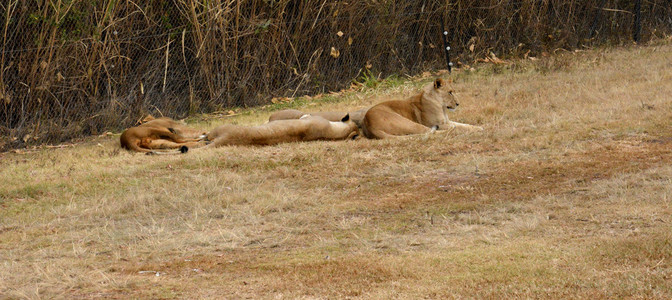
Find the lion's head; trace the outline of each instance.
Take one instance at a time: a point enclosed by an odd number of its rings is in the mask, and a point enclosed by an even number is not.
[[[459,104],[456,99],[454,92],[450,84],[442,79],[438,78],[431,84],[427,85],[424,89],[423,100],[438,104],[442,104],[444,109],[455,110]]]
[[[340,121],[348,125],[350,132],[346,139],[349,140],[353,140],[357,139],[360,135],[360,130],[358,125],[350,118],[350,114],[348,112]]]

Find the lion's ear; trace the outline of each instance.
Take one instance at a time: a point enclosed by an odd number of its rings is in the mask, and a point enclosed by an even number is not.
[[[145,123],[150,121],[155,120],[155,118],[152,114],[148,115],[140,121],[142,122],[140,123]]]
[[[350,120],[349,113],[345,115],[341,120],[341,122],[346,122]]]
[[[442,79],[441,78],[437,78],[434,83],[434,88],[437,89],[441,88],[442,87],[444,83]]]

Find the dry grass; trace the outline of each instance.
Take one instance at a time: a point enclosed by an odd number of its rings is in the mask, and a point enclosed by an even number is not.
[[[454,74],[462,105],[453,120],[483,125],[486,131],[472,134],[440,134],[387,141],[318,142],[259,148],[227,147],[210,152],[168,157],[151,157],[119,151],[117,137],[96,137],[69,148],[0,154],[0,298],[490,298],[672,298],[672,216],[672,43],[660,42],[650,46],[568,53],[536,61],[518,61],[506,66],[487,65]],[[368,105],[393,95],[409,94],[429,79],[423,78],[400,85],[346,96],[304,109],[346,109]],[[263,122],[269,112],[253,112],[224,120],[243,124]],[[211,128],[222,120],[198,123]]]

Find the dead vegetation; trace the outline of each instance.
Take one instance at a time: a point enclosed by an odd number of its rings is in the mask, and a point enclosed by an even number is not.
[[[299,3],[289,0],[246,1],[242,0],[184,0],[164,1],[100,0],[19,1],[10,0],[0,6],[0,151],[66,141],[130,126],[145,113],[180,118],[197,113],[209,113],[267,104],[275,99],[337,91],[353,84],[374,85],[378,78],[411,75],[446,67],[441,32],[448,31],[453,63],[464,66],[478,60],[501,62],[504,57],[539,57],[573,49],[609,44],[629,44],[632,40],[633,10],[637,1],[607,0],[566,1],[562,0],[525,1],[518,0],[444,1],[337,1],[307,0]],[[672,31],[672,7],[668,0],[649,0],[642,3],[642,41],[660,38]]]
[[[511,61],[507,66],[487,64],[452,74],[461,104],[453,119],[486,127],[484,132],[465,134],[438,134],[389,140],[286,144],[270,147],[226,147],[203,153],[153,158],[118,150],[117,136],[102,136],[69,147],[22,153],[0,153],[0,296],[11,298],[532,298],[670,298],[672,269],[671,217],[672,171],[672,45],[667,41],[645,46],[566,53],[534,61]],[[417,78],[400,85],[340,95],[338,101],[321,102],[309,108],[331,110],[365,106],[389,97],[410,94],[430,78]],[[264,122],[269,112],[261,110],[199,124],[211,128],[222,122],[248,124]]]

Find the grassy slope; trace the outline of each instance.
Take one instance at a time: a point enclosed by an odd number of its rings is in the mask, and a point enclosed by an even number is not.
[[[484,125],[485,132],[469,134],[438,134],[381,141],[320,142],[263,147],[225,147],[212,152],[166,157],[151,157],[119,151],[117,137],[99,137],[72,147],[0,156],[0,297],[170,298],[273,297],[457,297],[623,297],[672,298],[672,215],[672,44],[668,42],[649,46],[562,54],[537,61],[520,61],[508,66],[482,66],[471,72],[458,72],[454,84],[462,103],[453,120]],[[305,109],[309,110],[359,108],[393,96],[408,95],[432,78],[423,78],[399,85],[329,98]],[[250,124],[263,122],[269,113],[264,111],[227,118],[226,122]],[[209,129],[224,121],[211,119],[199,124]]]

